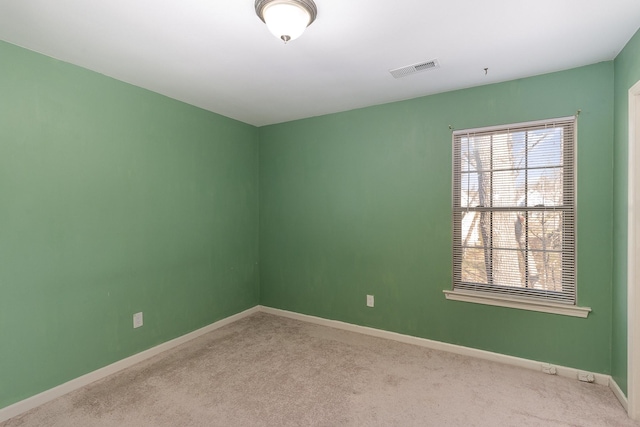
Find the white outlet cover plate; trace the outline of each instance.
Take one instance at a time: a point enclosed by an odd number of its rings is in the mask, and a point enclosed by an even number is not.
[[[138,328],[142,326],[143,326],[143,314],[142,312],[138,312],[133,315],[133,328]]]
[[[372,295],[367,295],[367,306],[370,307],[374,307],[374,296]]]

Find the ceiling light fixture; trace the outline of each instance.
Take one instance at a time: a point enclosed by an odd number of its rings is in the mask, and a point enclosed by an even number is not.
[[[310,24],[313,23],[317,15],[317,9],[313,0],[256,0],[255,5],[256,13],[265,24],[272,34],[281,39],[286,43],[299,37]]]

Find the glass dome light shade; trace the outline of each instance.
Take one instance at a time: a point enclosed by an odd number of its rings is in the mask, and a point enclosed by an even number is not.
[[[292,2],[286,1],[280,2],[276,1],[264,7],[263,14],[264,20],[270,32],[286,42],[290,40],[294,40],[302,34],[311,21],[311,15],[306,9]]]

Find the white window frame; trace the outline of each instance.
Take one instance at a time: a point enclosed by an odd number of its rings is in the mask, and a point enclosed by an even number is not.
[[[444,294],[448,300],[468,302],[586,318],[591,310],[590,308],[577,306],[577,285],[575,261],[576,235],[576,204],[577,187],[576,183],[577,117],[567,117],[497,126],[454,131],[452,136],[453,162],[453,201],[452,205],[454,230],[453,237],[453,282],[451,290],[445,290]],[[538,291],[531,288],[515,288],[462,282],[461,277],[463,244],[460,235],[461,231],[462,213],[468,211],[469,207],[461,207],[461,190],[462,162],[460,153],[456,153],[456,145],[461,143],[463,137],[494,135],[502,135],[513,132],[520,132],[549,127],[559,127],[561,126],[571,130],[570,146],[564,145],[563,175],[569,173],[570,187],[565,186],[563,194],[565,202],[561,206],[554,209],[563,211],[572,222],[568,227],[574,237],[568,248],[567,256],[563,253],[563,264],[566,256],[574,268],[567,273],[568,280],[563,277],[563,283],[567,283],[569,292]],[[484,208],[495,212],[492,208]]]

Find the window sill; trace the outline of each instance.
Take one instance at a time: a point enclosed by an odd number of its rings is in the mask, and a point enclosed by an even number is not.
[[[458,291],[444,290],[446,299],[450,300],[474,303],[526,310],[584,318],[587,318],[588,314],[592,311],[591,308],[574,306],[520,298],[495,295],[469,291]]]

